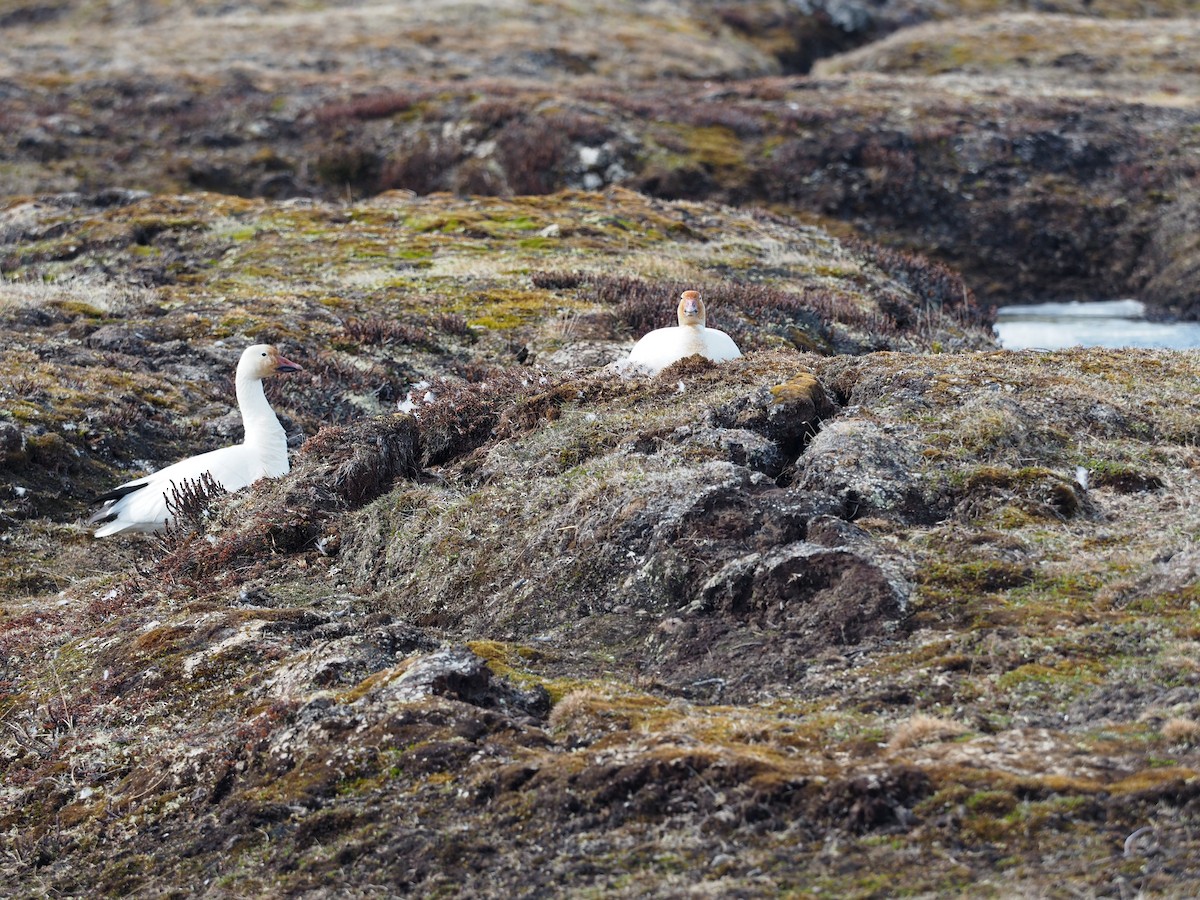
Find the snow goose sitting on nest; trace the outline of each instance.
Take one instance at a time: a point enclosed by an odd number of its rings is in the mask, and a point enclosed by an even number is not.
[[[144,477],[124,484],[96,499],[104,504],[89,520],[89,524],[101,523],[94,536],[104,537],[126,531],[151,532],[163,530],[172,516],[166,501],[174,489],[189,481],[195,482],[206,474],[227,491],[236,491],[263,477],[277,477],[289,471],[286,435],[265,395],[262,379],[280,373],[300,371],[302,367],[287,359],[272,345],[258,344],[247,348],[242,354],[236,372],[236,395],[245,431],[243,443],[190,457]]]
[[[689,290],[682,293],[677,309],[678,326],[653,330],[641,338],[632,349],[626,363],[630,367],[637,367],[651,374],[655,374],[678,360],[697,354],[715,362],[732,360],[742,355],[735,343],[724,331],[706,327],[706,307],[697,291]]]

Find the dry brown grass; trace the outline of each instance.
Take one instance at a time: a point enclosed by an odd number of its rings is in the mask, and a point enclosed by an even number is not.
[[[610,700],[595,690],[586,688],[572,691],[564,696],[553,706],[547,723],[553,731],[572,733],[595,727],[599,711],[610,704]]]
[[[958,722],[940,717],[918,714],[900,723],[894,731],[888,743],[890,749],[897,750],[915,747],[927,744],[946,742],[966,734],[970,729]]]
[[[1192,718],[1178,717],[1167,720],[1161,727],[1160,732],[1165,741],[1171,744],[1181,744],[1191,746],[1200,745],[1200,722]]]

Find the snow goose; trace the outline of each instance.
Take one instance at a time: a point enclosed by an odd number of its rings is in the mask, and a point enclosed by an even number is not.
[[[89,524],[101,523],[94,536],[104,537],[126,531],[151,532],[162,530],[172,517],[166,502],[174,487],[208,474],[227,491],[236,491],[263,477],[276,477],[289,472],[286,435],[265,395],[262,379],[280,373],[300,371],[299,365],[287,359],[272,345],[261,344],[248,347],[243,353],[237,367],[235,383],[237,400],[245,431],[244,442],[188,458],[118,487],[97,499],[104,504],[89,520]]]
[[[677,309],[678,326],[653,330],[641,338],[631,351],[626,363],[654,375],[675,361],[697,354],[715,362],[732,360],[742,355],[733,340],[723,331],[707,327],[705,306],[698,291],[689,290],[682,293]]]

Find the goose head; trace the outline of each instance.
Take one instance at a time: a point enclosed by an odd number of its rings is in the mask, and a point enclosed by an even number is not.
[[[678,320],[680,327],[704,327],[706,319],[706,313],[704,304],[699,293],[694,290],[689,290],[682,293],[677,310]]]
[[[244,349],[237,368],[237,380],[260,380],[276,374],[301,371],[302,367],[284,357],[275,346],[267,344],[257,344]]]

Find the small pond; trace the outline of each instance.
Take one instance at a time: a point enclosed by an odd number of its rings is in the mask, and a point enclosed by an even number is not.
[[[998,309],[995,330],[1002,346],[1007,349],[1057,349],[1075,346],[1166,348],[1179,349],[1200,348],[1200,322],[1156,322],[1145,319],[1145,305],[1135,300],[1084,302],[1051,302],[1038,304],[1005,306]]]

